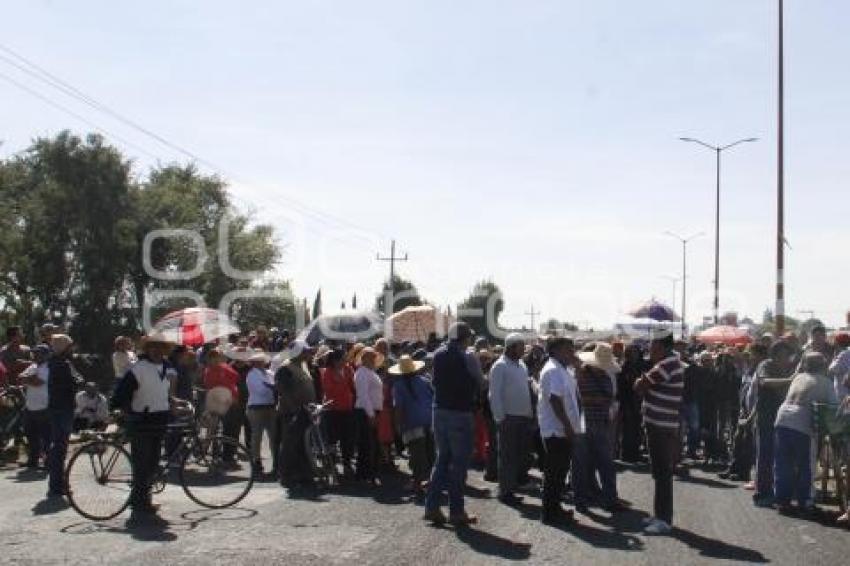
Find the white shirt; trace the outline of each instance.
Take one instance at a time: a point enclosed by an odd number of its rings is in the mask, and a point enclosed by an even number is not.
[[[39,411],[47,409],[48,405],[48,392],[47,383],[49,376],[48,364],[45,362],[39,365],[32,364],[21,373],[21,376],[25,376],[36,375],[43,383],[40,385],[26,385],[26,409],[30,411]]]
[[[538,408],[538,419],[540,431],[543,438],[566,436],[563,423],[559,420],[551,406],[550,399],[552,395],[561,398],[562,402],[573,432],[577,434],[584,433],[585,429],[583,416],[579,410],[577,385],[577,381],[572,368],[566,368],[551,357],[544,366],[541,372]]]
[[[356,391],[355,409],[363,409],[369,417],[374,417],[376,412],[381,410],[383,406],[383,384],[379,376],[371,369],[362,366],[356,370],[354,377],[355,393]]]
[[[274,406],[276,401],[274,386],[275,385],[274,376],[270,370],[255,367],[250,370],[246,377],[246,383],[249,395],[247,406],[267,405]]]
[[[85,419],[90,423],[101,423],[106,421],[108,417],[108,403],[105,397],[101,393],[96,393],[93,397],[84,391],[79,391],[75,398],[75,417]]]

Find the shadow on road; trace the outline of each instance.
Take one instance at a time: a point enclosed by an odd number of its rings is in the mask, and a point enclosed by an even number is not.
[[[23,468],[18,471],[13,478],[14,483],[27,483],[45,481],[47,477],[47,471],[41,469]]]
[[[497,557],[508,560],[528,560],[530,556],[531,544],[527,543],[515,542],[505,538],[471,527],[462,527],[455,530],[458,540],[466,544],[474,551],[481,554]]]
[[[680,475],[676,477],[676,480],[681,483],[686,483],[713,488],[732,489],[739,487],[736,484],[724,482],[724,481],[715,480],[711,478],[696,476],[688,474],[689,475]]]
[[[63,511],[69,508],[69,504],[64,497],[48,497],[40,501],[33,506],[32,511],[33,515],[44,515],[56,513]]]
[[[764,555],[755,550],[727,543],[714,539],[710,539],[684,529],[674,527],[672,533],[672,537],[699,552],[701,556],[717,559],[724,559],[739,562],[762,563],[768,563],[769,561]]]
[[[205,522],[216,522],[246,520],[257,515],[257,510],[243,508],[231,508],[227,509],[202,509],[181,514],[179,520],[167,520],[134,522],[124,521],[91,522],[87,521],[72,524],[60,529],[62,533],[76,536],[102,533],[121,534],[128,535],[135,540],[142,542],[168,542],[178,539],[177,531],[193,531]]]

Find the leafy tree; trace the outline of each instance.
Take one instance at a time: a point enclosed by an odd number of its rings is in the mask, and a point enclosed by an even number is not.
[[[312,318],[315,319],[321,315],[322,311],[322,306],[321,289],[319,289],[314,300],[312,314]]]
[[[492,340],[497,338],[493,331],[499,328],[498,318],[504,309],[504,303],[500,289],[492,280],[483,280],[475,284],[468,298],[458,305],[457,315],[459,320],[468,323],[477,335],[486,337]]]
[[[384,282],[381,293],[376,297],[375,310],[388,316],[400,311],[409,306],[419,306],[425,304],[413,283],[394,274],[391,286],[389,279]],[[392,288],[392,309],[389,313],[385,304],[387,295]]]
[[[168,165],[153,169],[146,180],[135,181],[130,161],[96,134],[83,139],[66,131],[51,139],[36,139],[28,150],[0,162],[0,206],[5,211],[0,220],[0,307],[4,324],[19,323],[31,337],[37,324],[47,319],[66,323],[81,348],[90,352],[108,353],[115,333],[140,332],[146,295],[156,290],[188,290],[198,293],[208,305],[217,307],[224,296],[233,291],[256,292],[281,257],[272,226],[254,224],[250,216],[233,209],[225,182],[216,176],[201,175],[193,166]],[[232,311],[240,323],[293,321],[295,312],[286,283],[265,283],[282,294],[234,303]],[[200,275],[184,281],[147,274],[143,256],[143,241],[153,230],[187,229],[201,236],[200,249],[187,237],[156,238],[150,243],[150,266],[167,274],[190,269],[201,261]],[[171,308],[188,305],[184,298],[159,305],[152,318]],[[244,276],[232,277],[221,266],[224,259]],[[227,258],[219,258],[221,233],[224,237]]]

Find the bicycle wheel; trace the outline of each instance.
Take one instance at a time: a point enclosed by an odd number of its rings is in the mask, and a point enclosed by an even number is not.
[[[328,449],[324,441],[321,436],[321,430],[316,426],[311,426],[305,432],[304,440],[307,459],[314,477],[318,479],[320,483],[329,486],[338,484],[338,473],[336,467],[336,460],[334,452]]]
[[[210,439],[195,443],[185,454],[181,463],[179,478],[184,491],[191,500],[202,506],[210,508],[225,508],[236,504],[244,498],[253,486],[254,470],[248,450],[230,437],[217,436]]]
[[[66,468],[65,476],[70,504],[79,514],[88,519],[98,521],[111,519],[119,515],[129,506],[131,493],[132,471],[130,456],[123,446],[117,443],[97,440],[83,445],[73,454]]]

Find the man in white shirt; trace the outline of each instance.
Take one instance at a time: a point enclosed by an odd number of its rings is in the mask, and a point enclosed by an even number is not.
[[[33,350],[35,361],[20,374],[19,379],[26,387],[26,400],[24,418],[24,427],[28,442],[28,456],[26,464],[27,468],[34,469],[38,467],[39,460],[42,456],[46,456],[46,451],[50,443],[50,424],[47,410],[48,402],[48,391],[47,383],[49,376],[47,361],[50,355],[50,348],[45,345],[38,345]]]
[[[528,370],[522,361],[525,345],[523,337],[516,332],[506,336],[504,353],[491,368],[489,376],[489,400],[492,414],[498,430],[498,463],[499,501],[510,506],[518,503],[519,499],[514,493],[518,482],[519,474],[531,444],[529,440],[533,415]]]
[[[582,434],[584,427],[578,394],[577,382],[572,368],[575,364],[574,344],[571,339],[563,337],[553,339],[549,346],[549,359],[541,371],[538,410],[538,418],[540,430],[546,450],[544,477],[542,522],[549,524],[572,521],[573,513],[561,508],[561,501],[570,464],[576,435]]]

